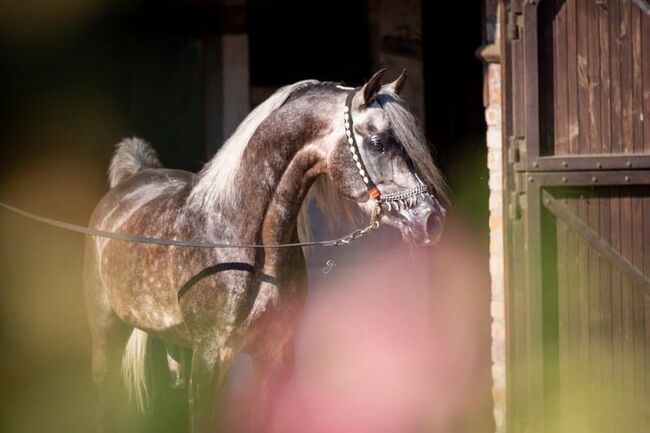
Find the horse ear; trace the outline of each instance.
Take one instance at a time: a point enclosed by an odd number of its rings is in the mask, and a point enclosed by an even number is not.
[[[381,88],[381,79],[386,71],[385,68],[376,72],[364,86],[362,90],[364,99],[364,106],[369,106],[374,100],[377,94]]]
[[[385,88],[390,92],[399,95],[403,89],[407,76],[407,70],[403,69],[401,73],[396,80],[392,82],[385,85]]]

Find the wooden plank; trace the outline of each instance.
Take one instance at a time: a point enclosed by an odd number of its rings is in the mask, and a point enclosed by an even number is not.
[[[644,329],[645,355],[645,384],[644,401],[647,403],[644,405],[645,413],[645,426],[650,428],[650,408],[648,407],[650,402],[650,314],[650,296],[646,295],[644,305],[645,326]],[[650,234],[647,232],[650,231],[650,195],[646,193],[642,198],[643,204],[643,221],[644,237],[643,235],[644,270],[646,275],[650,275]]]
[[[538,28],[538,6],[537,2],[524,2],[523,9],[524,31],[523,30],[524,58],[525,92],[525,123],[526,153],[527,158],[532,157],[540,156],[540,99],[539,95],[540,89],[539,82],[539,51]]]
[[[589,242],[588,256],[589,312],[590,325],[589,330],[589,390],[591,406],[590,417],[591,424],[595,432],[603,432],[604,421],[603,417],[604,409],[602,402],[602,349],[603,345],[602,338],[602,319],[600,307],[601,303],[600,267],[600,258],[598,253]],[[588,211],[587,225],[593,232],[598,237],[600,233],[600,220],[599,216],[600,206],[600,199],[596,193],[592,191],[586,199]]]
[[[643,64],[642,68],[643,82],[643,102],[644,146],[644,153],[650,153],[650,15],[642,15],[642,59]]]
[[[614,415],[613,420],[616,426],[623,426],[624,422],[623,415],[624,407],[623,366],[623,333],[621,271],[616,267],[612,265],[612,344],[613,392],[614,400],[613,411]],[[610,209],[611,225],[611,245],[616,251],[621,252],[621,209],[620,188],[613,188],[613,192]],[[619,0],[613,0],[615,3]]]
[[[642,69],[643,65],[642,52],[642,43],[641,38],[642,34],[641,19],[641,11],[638,7],[633,7],[631,13],[632,41],[632,58],[633,80],[632,88],[633,98],[633,112],[632,116],[634,151],[638,153],[643,153],[644,149],[643,126],[643,79]]]
[[[601,91],[600,68],[600,51],[599,36],[600,30],[599,9],[598,2],[589,0],[586,4],[587,8],[587,70],[588,126],[589,153],[594,154],[601,154]]]
[[[580,125],[578,117],[578,83],[577,60],[577,0],[567,0],[566,4],[567,14],[567,72],[568,104],[569,138],[569,154],[575,154],[579,153],[579,143]]]
[[[601,139],[600,122],[601,118],[600,95],[600,56],[599,43],[600,23],[597,2],[588,0],[582,5],[584,12],[579,17],[585,16],[586,23],[582,24],[582,29],[586,28],[583,45],[586,45],[586,59],[579,54],[579,74],[582,92],[586,92],[586,105],[581,106],[586,112],[586,117],[587,143],[582,143],[581,153],[601,154]],[[602,344],[599,313],[600,295],[597,276],[599,275],[599,258],[595,251],[587,245],[584,253],[586,262],[587,297],[590,303],[586,304],[589,325],[589,339],[588,350],[589,354],[588,367],[587,393],[589,406],[595,410],[590,411],[591,425],[596,430],[602,427],[602,410],[599,397],[601,390],[601,380],[600,361]],[[598,216],[599,208],[598,198],[590,192],[583,203],[584,220],[591,229],[598,233],[599,220]]]
[[[570,395],[571,387],[569,386],[571,379],[571,340],[570,335],[571,317],[570,310],[571,288],[569,275],[573,269],[570,265],[571,257],[569,253],[569,237],[571,233],[563,221],[556,220],[558,284],[558,320],[559,354],[558,358],[559,378],[559,431],[567,431],[568,427],[567,422],[572,415],[571,406],[572,399]],[[566,206],[566,198],[558,199]]]
[[[642,31],[641,10],[634,6],[631,11],[633,88],[632,117],[633,139],[635,152],[644,152],[643,101],[643,78],[642,69],[643,65],[642,52]],[[645,295],[634,292],[634,354],[635,376],[635,395],[636,399],[635,412],[635,423],[638,431],[646,431],[645,408],[645,378],[646,374],[645,355]],[[643,221],[643,203],[641,197],[635,196],[633,200],[633,262],[637,267],[644,268],[643,251],[643,237],[647,234],[644,230]]]
[[[601,394],[602,398],[603,430],[611,433],[617,429],[613,419],[613,409],[615,404],[613,388],[613,371],[612,354],[613,350],[612,311],[612,263],[604,257],[600,257],[600,272],[598,284],[601,290],[600,306],[600,313],[602,328],[602,389]],[[611,245],[611,208],[612,190],[608,188],[601,192],[599,215],[599,233],[602,240]]]
[[[577,56],[578,90],[578,119],[579,125],[578,146],[580,154],[590,154],[589,131],[590,120],[589,117],[589,72],[588,68],[589,60],[589,32],[587,6],[587,0],[577,0]]]
[[[633,116],[633,64],[631,16],[631,7],[630,0],[621,0],[620,21],[621,70],[621,89],[622,107],[622,137],[623,153],[634,153]]]
[[[579,236],[579,264],[578,268],[579,272],[579,289],[580,319],[579,362],[582,367],[579,371],[578,377],[579,383],[577,388],[583,399],[581,402],[578,414],[580,418],[584,418],[587,422],[587,414],[589,414],[589,408],[592,404],[589,380],[590,374],[590,326],[589,273],[589,247],[582,236]],[[578,204],[578,209],[577,216],[579,221],[587,221],[589,212],[587,203],[585,199],[584,193],[579,195]]]
[[[581,325],[580,316],[581,307],[580,300],[580,274],[574,270],[579,269],[579,263],[580,241],[576,233],[569,231],[569,246],[570,266],[573,271],[569,274],[569,281],[570,295],[569,299],[570,327],[570,333],[569,337],[571,344],[571,348],[568,355],[571,366],[571,378],[566,384],[570,399],[569,416],[565,421],[570,427],[576,415],[580,413],[581,409],[580,403],[583,399],[579,387],[581,383],[579,379],[583,368],[580,362]],[[573,197],[567,201],[567,207],[572,213],[577,214],[578,208],[578,203],[577,198]],[[572,431],[568,427],[566,431]]]
[[[541,191],[538,185],[534,183],[528,183],[526,190],[526,211],[525,215],[526,237],[526,289],[528,297],[528,352],[527,356],[530,362],[527,379],[528,387],[528,414],[531,432],[544,432],[545,396],[544,379],[544,353],[543,290],[542,270],[540,265],[542,261],[541,202]]]
[[[639,285],[635,281],[634,286],[633,300],[634,346],[634,415],[636,431],[642,432],[647,431],[645,421],[644,411],[645,391],[645,325],[644,321],[645,307],[645,294],[640,289]],[[632,225],[629,229],[632,233],[632,263],[639,269],[644,269],[643,250],[643,239],[645,234],[643,223],[643,205],[642,200],[637,194],[638,190],[632,192]]]
[[[611,74],[611,116],[612,142],[611,149],[612,153],[622,153],[623,149],[622,122],[622,97],[621,62],[620,35],[621,31],[620,26],[620,0],[610,0],[608,9],[609,11],[610,42]]]
[[[569,155],[569,125],[568,88],[567,29],[567,5],[565,0],[555,0],[555,20],[553,21],[554,37],[554,73],[555,81],[554,90],[555,101],[554,105],[555,109],[555,128],[554,150],[553,154],[558,155]]]
[[[509,314],[509,323],[518,325],[510,327],[512,333],[510,365],[518,366],[511,371],[512,377],[508,391],[510,397],[509,424],[513,427],[508,431],[523,431],[527,423],[527,410],[528,402],[527,383],[525,379],[529,376],[529,360],[527,356],[527,336],[528,332],[527,317],[528,311],[527,290],[524,290],[526,282],[525,277],[525,267],[520,260],[516,259],[525,256],[523,220],[511,221],[510,228],[512,239],[510,260],[512,272],[512,284],[510,292],[510,302],[511,310]]]
[[[612,138],[611,123],[611,74],[610,70],[611,66],[610,52],[609,48],[610,44],[609,25],[609,14],[608,7],[611,2],[607,2],[604,7],[598,7],[599,21],[599,39],[600,61],[600,85],[601,93],[600,97],[601,107],[601,115],[600,119],[601,129],[601,154],[611,154],[612,150],[611,145]]]
[[[525,132],[525,127],[524,116],[525,112],[524,99],[524,79],[523,56],[523,49],[521,40],[514,40],[511,42],[512,50],[512,59],[513,113],[513,135],[518,136],[524,136]]]
[[[557,222],[558,304],[559,330],[558,328],[559,346],[558,366],[559,370],[559,418],[558,423],[560,431],[567,431],[571,427],[568,423],[573,412],[572,407],[575,398],[571,393],[572,368],[571,355],[571,303],[573,287],[570,280],[571,269],[570,262],[572,258],[569,252],[570,244],[570,232],[564,222]],[[555,84],[555,132],[554,155],[566,155],[570,154],[569,120],[568,53],[567,3],[574,0],[555,0],[556,17],[554,23],[554,48],[555,64],[554,68]],[[562,202],[566,205],[567,200],[562,198]]]
[[[544,402],[544,432],[551,431],[559,431],[561,405],[560,380],[560,325],[561,319],[560,308],[560,281],[562,277],[558,259],[558,251],[561,247],[558,243],[558,219],[544,209],[541,213],[540,239],[541,255],[539,264],[542,285],[541,290],[542,303],[541,307],[543,336],[543,358],[544,366],[543,370]]]
[[[634,425],[633,408],[635,404],[634,397],[634,335],[633,288],[629,279],[623,274],[622,283],[622,312],[623,334],[623,374],[622,378],[623,384],[623,421],[621,430],[628,432],[634,431]],[[630,193],[629,189],[622,190],[621,203],[621,252],[624,257],[628,258],[632,257],[632,214]]]

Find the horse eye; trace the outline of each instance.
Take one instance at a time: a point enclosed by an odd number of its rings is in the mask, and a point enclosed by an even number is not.
[[[371,149],[378,151],[384,151],[390,146],[391,140],[391,135],[388,133],[378,133],[380,134],[375,134],[369,137],[371,145]]]

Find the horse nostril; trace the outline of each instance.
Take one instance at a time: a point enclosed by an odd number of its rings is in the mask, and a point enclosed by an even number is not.
[[[429,238],[433,243],[437,242],[439,240],[442,230],[442,221],[439,215],[435,212],[431,212],[427,217],[426,226],[426,231]]]

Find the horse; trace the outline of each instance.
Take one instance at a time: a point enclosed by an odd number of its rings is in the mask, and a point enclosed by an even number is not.
[[[234,245],[261,245],[265,248],[192,248],[134,243],[97,237],[86,238],[83,281],[86,307],[91,333],[93,378],[99,393],[99,425],[105,431],[118,430],[116,414],[123,374],[134,400],[143,409],[147,404],[145,361],[148,337],[162,340],[169,348],[170,367],[179,381],[188,367],[175,348],[186,348],[191,352],[188,384],[190,428],[193,433],[213,430],[217,422],[214,407],[233,358],[241,352],[251,356],[257,400],[251,421],[252,431],[262,432],[270,416],[270,396],[286,382],[292,370],[294,331],[307,294],[307,268],[302,247],[276,248],[279,244],[298,243],[307,224],[305,204],[313,195],[329,218],[341,218],[343,206],[351,206],[370,219],[374,228],[381,223],[399,228],[405,243],[430,246],[439,240],[445,221],[446,187],[420,126],[399,94],[406,80],[406,70],[396,80],[382,85],[383,69],[359,89],[335,83],[306,80],[281,88],[251,112],[213,158],[197,174],[163,167],[152,147],[139,137],[120,141],[109,166],[109,190],[97,205],[88,223],[93,229],[153,237],[227,243]]]

